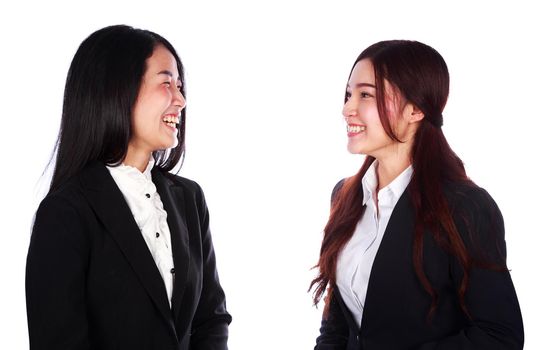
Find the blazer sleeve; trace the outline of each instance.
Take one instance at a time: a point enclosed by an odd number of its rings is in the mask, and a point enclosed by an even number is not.
[[[457,333],[446,338],[419,346],[421,350],[435,349],[439,350],[472,349],[523,349],[524,333],[520,309],[516,293],[509,272],[505,267],[506,251],[504,236],[504,225],[502,216],[495,202],[485,190],[479,188],[467,194],[465,200],[461,200],[456,211],[461,214],[456,220],[457,227],[472,259],[472,266],[469,276],[469,282],[465,297],[465,302],[471,317],[466,326]],[[454,278],[455,288],[459,287],[462,275],[462,270],[456,259],[453,259],[451,269]],[[502,268],[497,270],[483,265],[485,263],[493,263]]]
[[[30,349],[34,350],[43,349],[75,349],[79,350],[90,349],[85,301],[85,272],[88,253],[83,234],[82,223],[75,209],[64,199],[55,196],[45,198],[37,211],[34,224],[27,258],[26,273],[26,292],[27,314],[29,331]]]
[[[198,189],[197,200],[202,238],[203,260],[203,286],[200,299],[193,319],[191,339],[190,341],[192,350],[227,350],[228,326],[232,319],[226,309],[225,294],[220,284],[216,266],[216,260],[209,225],[209,214],[202,190],[197,184]]]
[[[335,289],[330,301],[328,313],[322,319],[320,330],[320,334],[317,338],[314,350],[345,350],[347,346],[349,335],[349,328],[344,314],[338,302],[337,302],[335,294],[336,290]]]

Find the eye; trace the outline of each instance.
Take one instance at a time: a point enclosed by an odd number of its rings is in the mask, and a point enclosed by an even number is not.
[[[168,87],[170,87],[171,83],[169,81],[166,81],[162,83]]]
[[[360,92],[360,97],[364,99],[365,98],[373,97],[372,95],[366,92]]]
[[[346,102],[351,96],[351,93],[348,91],[346,91],[345,94],[345,98]]]

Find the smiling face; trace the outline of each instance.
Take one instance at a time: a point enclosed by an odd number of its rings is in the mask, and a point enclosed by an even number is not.
[[[128,157],[134,154],[145,154],[149,156],[153,151],[175,147],[178,141],[177,137],[178,131],[176,127],[179,122],[180,114],[185,105],[185,100],[180,91],[181,85],[176,61],[173,55],[162,45],[157,45],[152,54],[146,61],[146,69],[132,114],[132,135],[128,147]]]
[[[347,87],[347,100],[342,111],[347,124],[348,142],[348,149],[350,153],[368,155],[380,159],[396,151],[402,143],[391,138],[385,130],[381,122],[377,104],[376,85],[374,69],[370,60],[362,59],[354,66]],[[385,88],[386,98],[389,102],[385,104],[392,129],[398,139],[405,142],[411,138],[409,126],[411,125],[405,116],[413,113],[413,106],[408,104],[402,106],[400,97],[388,83]]]

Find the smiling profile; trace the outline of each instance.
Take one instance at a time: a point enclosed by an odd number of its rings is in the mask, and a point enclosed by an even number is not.
[[[161,36],[150,31],[119,25],[100,29],[83,41],[73,59],[67,76],[61,125],[56,147],[53,177],[49,191],[37,210],[28,253],[26,271],[26,296],[30,349],[207,349],[226,350],[230,317],[226,309],[224,292],[220,285],[211,235],[208,210],[202,190],[196,182],[170,172],[183,161],[185,145],[186,103],[183,65],[173,46]]]

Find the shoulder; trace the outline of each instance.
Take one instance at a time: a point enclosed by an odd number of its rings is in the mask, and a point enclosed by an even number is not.
[[[494,213],[501,215],[498,207],[495,201],[489,193],[485,189],[478,186],[473,183],[448,183],[444,185],[444,192],[450,207],[454,212],[463,212],[472,213],[478,215],[482,213],[491,215]]]
[[[169,186],[176,186],[180,187],[183,191],[184,195],[191,198],[195,198],[197,201],[204,200],[204,195],[203,191],[201,187],[198,183],[193,180],[189,179],[185,177],[170,173],[161,169],[156,169],[155,172],[156,175],[159,179],[159,181],[162,181]]]
[[[337,182],[332,191],[331,196],[331,203],[333,203],[337,197],[338,194],[340,193],[347,178],[344,178]]]
[[[503,265],[506,253],[505,244],[505,233],[503,217],[496,203],[492,197],[485,189],[473,184],[454,184],[445,187],[449,208],[462,239],[472,257],[477,261],[498,263]]]
[[[75,176],[53,191],[50,191],[41,202],[38,209],[38,214],[44,211],[48,212],[53,211],[60,211],[64,212],[69,211],[74,213],[79,211],[85,200],[80,182],[79,176]]]
[[[49,211],[69,210],[73,215],[77,214],[80,218],[84,218],[88,219],[95,218],[95,211],[92,209],[91,198],[104,193],[108,197],[117,188],[113,179],[103,163],[97,162],[93,162],[88,164],[75,175],[47,194],[39,206],[38,213],[46,209]],[[58,217],[57,219],[61,221],[66,218]],[[122,195],[119,191],[117,197]]]
[[[187,208],[192,208],[198,212],[198,216],[202,222],[206,222],[208,215],[208,210],[206,200],[202,189],[198,183],[192,180],[160,169],[155,169],[154,178],[159,193],[160,188],[166,192],[160,194],[168,193],[168,195],[174,197],[176,192],[178,195],[177,189],[181,189],[181,196],[175,198],[181,200]]]
[[[188,178],[159,169],[157,169],[157,172],[164,176],[167,180],[176,185],[180,186],[185,189],[193,192],[200,191],[201,189],[200,185],[195,181]]]
[[[41,202],[35,214],[32,226],[31,246],[36,247],[48,247],[53,251],[57,251],[58,247],[65,248],[69,247],[75,249],[80,252],[83,252],[87,246],[88,238],[87,234],[89,225],[93,216],[92,212],[86,200],[82,194],[80,186],[76,179],[72,179],[54,191],[49,193]]]
[[[70,203],[75,206],[86,203],[86,194],[93,191],[100,190],[115,182],[106,167],[102,162],[94,161],[89,163],[76,174],[53,190],[48,193],[44,201],[45,202],[59,202]]]
[[[344,184],[347,179],[348,178],[344,178],[340,180],[335,184],[335,185],[332,191],[332,196],[333,196],[341,190]]]

